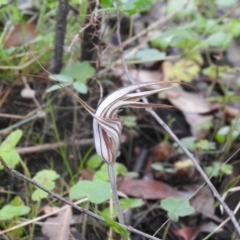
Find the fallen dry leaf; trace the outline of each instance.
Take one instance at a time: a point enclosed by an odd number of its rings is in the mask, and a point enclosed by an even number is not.
[[[93,171],[92,171],[88,169],[85,169],[81,171],[81,177],[85,180],[92,180],[93,179],[93,175],[94,175]]]
[[[215,231],[215,230],[218,226],[217,224],[211,221],[210,222],[204,223],[201,227],[201,232],[206,232],[210,233],[214,231]],[[223,228],[219,228],[216,232],[220,232],[223,231]]]
[[[214,198],[212,193],[208,187],[205,186],[201,188],[191,201],[191,205],[194,207],[197,212],[204,214],[207,216],[211,215],[213,216],[215,212],[215,208],[214,205],[215,203]],[[196,191],[200,186],[201,185],[196,185]]]
[[[139,180],[134,179],[130,180],[123,180],[119,185],[119,186],[118,190],[128,195],[145,199],[163,199],[168,197],[185,198],[189,197],[189,194],[185,192],[178,191],[178,190],[162,182],[153,180]]]
[[[50,213],[58,210],[60,208],[56,207],[52,207],[48,205],[44,207],[42,208],[44,209],[42,209],[45,214],[49,214]]]
[[[206,138],[212,125],[213,120],[213,116],[211,115],[201,115],[197,113],[195,113],[183,112],[183,116],[184,115],[187,122],[190,125],[192,134],[197,140],[204,139]]]
[[[240,112],[240,110],[234,107],[230,106],[228,106],[228,105],[224,107],[224,112],[230,119],[234,118],[238,116]]]
[[[42,229],[42,233],[50,239],[48,240],[67,240],[69,239],[70,231],[70,223],[72,216],[72,212],[71,207],[67,207],[66,209],[62,211],[55,217],[48,218],[44,223]]]
[[[164,160],[172,155],[172,154],[174,150],[170,144],[165,142],[161,142],[161,143],[157,145],[152,149],[151,154],[152,161],[160,161]]]
[[[135,79],[136,83],[153,82],[158,82],[163,80],[162,78],[162,74],[158,71],[151,71],[143,70],[129,69],[129,71],[132,77]],[[123,68],[121,67],[119,67],[114,69],[114,74],[117,76],[121,76],[122,81],[124,82],[128,82],[128,79],[125,73]],[[150,86],[149,87],[150,89],[154,89],[154,87]]]
[[[30,23],[24,22],[25,23],[20,23],[16,25],[11,29],[7,35],[4,40],[4,44],[3,44],[5,48],[9,48],[9,47],[22,45],[34,39],[36,34],[36,26]]]
[[[180,87],[182,86],[178,86],[168,90],[168,91],[165,92],[167,99],[175,106],[180,110],[183,112],[193,113],[197,113],[201,114],[210,112],[211,110],[210,104],[202,97],[196,94],[190,93],[185,91]]]

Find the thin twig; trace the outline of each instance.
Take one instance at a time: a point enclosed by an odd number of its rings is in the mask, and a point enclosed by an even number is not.
[[[90,146],[94,144],[94,139],[92,138],[88,138],[90,139],[84,139],[71,141],[67,141],[56,143],[49,143],[35,146],[16,148],[16,150],[17,152],[22,155],[24,154],[28,154],[40,152],[51,150],[61,147],[74,146]],[[128,139],[124,136],[122,136],[120,140],[121,140],[121,143],[126,143],[126,139]]]
[[[210,238],[208,237],[210,237],[216,232],[220,230],[220,228],[224,226],[230,219],[230,217],[229,217],[226,219],[219,225],[208,235],[202,240],[206,240]],[[233,212],[235,214],[237,213],[240,207],[240,201]]]
[[[203,170],[199,164],[197,160],[190,151],[186,148],[172,131],[156,113],[150,108],[146,109],[165,130],[172,138],[185,153],[192,161],[194,163],[195,167],[201,175],[205,181],[212,191],[214,196],[216,197],[223,207],[229,216],[235,228],[239,235],[240,237],[240,227],[236,218],[232,211],[230,209],[224,201],[220,195]],[[119,9],[118,3],[116,0],[117,4],[117,35],[119,46],[119,51],[121,55],[121,57],[122,63],[124,67],[125,73],[129,81],[133,84],[135,84],[135,82],[130,73],[126,64],[126,62],[123,55],[123,49],[120,32],[120,17],[121,17]],[[146,98],[142,98],[144,102],[148,102]]]
[[[104,218],[94,213],[71,202],[57,194],[52,191],[49,190],[44,187],[36,182],[34,179],[31,179],[22,174],[14,169],[8,166],[1,156],[0,157],[0,163],[14,176],[30,183],[39,188],[47,193],[52,197],[54,197],[72,207],[76,209],[82,213],[87,215],[97,220],[105,222]],[[117,223],[120,225],[124,228],[130,231],[152,240],[162,240],[142,232],[130,226],[128,226],[121,224]],[[0,232],[0,236],[2,233],[3,232]]]

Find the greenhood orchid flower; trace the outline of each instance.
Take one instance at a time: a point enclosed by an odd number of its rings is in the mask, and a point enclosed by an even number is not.
[[[163,91],[173,88],[172,87],[168,87],[145,91],[132,93],[138,89],[152,85],[156,85],[170,83],[168,82],[163,82],[155,83],[150,82],[137,84],[121,88],[112,93],[105,98],[98,106],[96,111],[90,107],[87,103],[80,98],[78,98],[74,92],[65,86],[61,85],[64,89],[76,98],[80,103],[94,118],[93,123],[94,138],[96,151],[99,156],[108,164],[113,164],[116,160],[117,155],[120,143],[120,139],[124,121],[122,117],[118,115],[119,109],[127,107],[138,108],[166,107],[172,107],[167,105],[150,103],[144,102],[137,102],[142,98]]]
[[[97,152],[100,157],[108,164],[113,164],[116,159],[120,143],[120,139],[123,126],[124,122],[123,118],[118,115],[119,109],[127,107],[139,108],[160,107],[166,107],[166,105],[160,104],[155,104],[142,102],[138,102],[141,98],[172,88],[170,87],[142,92],[132,93],[132,92],[144,87],[151,85],[156,85],[160,83],[142,83],[125,87],[124,87],[114,92],[106,97],[99,105],[94,115],[93,126],[95,146]]]

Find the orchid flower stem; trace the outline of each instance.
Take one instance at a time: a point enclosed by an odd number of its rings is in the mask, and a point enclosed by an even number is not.
[[[108,164],[108,169],[109,179],[111,184],[112,192],[112,196],[113,200],[116,210],[119,222],[119,223],[124,225],[124,220],[120,205],[120,204],[117,192],[116,175],[115,167],[115,163],[111,163],[113,164]]]

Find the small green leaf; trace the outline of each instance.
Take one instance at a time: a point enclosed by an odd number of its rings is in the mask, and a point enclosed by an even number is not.
[[[121,199],[120,202],[121,209],[126,210],[124,209],[133,208],[137,208],[143,206],[144,204],[143,200],[138,198],[131,198],[127,199]]]
[[[108,173],[107,164],[103,164],[100,169],[101,170],[96,171],[96,173],[95,173],[93,178],[95,179],[99,179],[104,181],[108,181],[109,180]],[[127,169],[124,165],[119,163],[115,163],[116,174],[117,176],[119,175],[126,176],[127,174]]]
[[[173,0],[169,0],[171,1],[168,1],[166,12],[169,14],[175,11],[181,6],[183,6],[185,4],[185,8],[178,13],[178,16],[181,17],[185,17],[193,13],[198,11],[197,8],[195,1],[191,2],[188,3],[186,2],[189,0],[177,0],[179,1]],[[187,5],[186,4],[187,3]]]
[[[108,8],[112,7],[112,0],[101,0],[101,6],[104,8]]]
[[[87,162],[87,166],[88,168],[93,169],[97,168],[101,165],[103,161],[99,155],[97,154],[95,154],[90,157],[90,158]]]
[[[11,218],[16,217],[24,215],[28,213],[29,213],[30,209],[29,207],[25,206],[19,206],[5,205],[0,211],[0,220],[4,220],[13,219]]]
[[[152,163],[151,166],[154,170],[159,171],[164,171],[164,168],[162,164],[158,163]]]
[[[73,84],[73,78],[67,75],[61,74],[52,74],[48,76],[50,77],[49,78],[55,81],[58,81],[65,86],[69,86]],[[46,92],[48,93],[62,88],[62,87],[57,84],[56,84],[52,85],[52,86],[48,88]]]
[[[132,115],[125,115],[127,116],[123,116],[124,121],[124,125],[129,128],[132,128],[137,126],[137,122],[135,121],[137,121],[137,117]]]
[[[85,84],[81,82],[75,81],[73,84],[74,89],[78,92],[82,94],[86,94],[88,92],[88,88],[87,88],[86,84]]]
[[[106,167],[104,163],[99,170],[95,172],[94,177],[93,175],[93,180],[97,180],[108,181],[109,179],[107,167]]]
[[[19,196],[16,196],[10,203],[11,206],[20,206],[24,205],[23,201],[22,200]]]
[[[50,77],[49,78],[55,81],[58,81],[64,84],[72,84],[73,82],[73,78],[70,76],[62,74],[52,74],[48,76]]]
[[[0,149],[0,155],[7,164],[9,167],[13,168],[20,162],[21,158],[19,154],[17,153],[15,149],[6,150],[1,148]],[[2,164],[0,164],[0,169],[3,169],[4,168]]]
[[[230,164],[224,164],[223,166],[221,162],[219,162],[216,161],[212,163],[212,165],[205,167],[204,170],[207,175],[207,176],[212,177],[210,176],[217,177],[223,175],[231,175],[233,171],[233,166]]]
[[[62,70],[61,74],[63,74],[71,77],[77,81],[84,83],[86,83],[87,79],[88,79],[94,76],[95,74],[95,70],[91,65],[89,62],[74,62],[68,67]]]
[[[230,129],[230,126],[225,126],[221,128],[220,128],[217,133],[215,137],[218,142],[218,143],[222,143],[225,142],[226,138],[227,135]]]
[[[121,0],[120,8],[120,12],[121,11],[127,14],[132,15],[138,12],[145,12],[149,11],[154,3],[158,1],[156,0]]]
[[[22,130],[15,130],[7,136],[7,137],[2,143],[0,147],[0,155],[3,159],[8,165],[9,167],[13,168],[18,164],[21,159],[20,155],[16,152],[15,148],[21,138],[23,133]],[[1,163],[0,165],[0,169],[2,169],[4,168]]]
[[[127,173],[127,169],[124,164],[119,163],[115,163],[117,177],[119,175],[125,176]]]
[[[172,220],[177,222],[180,216],[181,217],[182,217],[190,215],[195,212],[194,208],[190,205],[188,200],[184,199],[178,199],[170,197],[161,201],[161,207],[165,210],[167,211],[168,215]]]
[[[75,185],[70,189],[69,196],[72,199],[80,199],[84,197],[86,197],[88,198],[90,202],[98,204],[102,203],[105,201],[110,199],[111,197],[111,190],[110,183],[99,180],[90,181],[84,180],[82,181],[81,181]]]
[[[230,7],[236,5],[237,5],[238,1],[236,0],[227,0],[229,1],[223,0],[216,0],[215,3],[216,3],[218,7],[225,8]]]
[[[50,92],[58,90],[62,88],[60,85],[55,84],[53,85],[46,90],[46,93],[50,93]],[[62,85],[67,86],[69,86],[73,84],[71,83],[65,83]]]
[[[202,139],[196,143],[196,147],[203,150],[215,150],[216,148],[216,144],[214,142],[210,142],[206,139]]]
[[[186,137],[181,139],[181,143],[190,151],[194,151],[196,148],[196,142],[195,144],[196,138],[194,137]],[[179,149],[178,145],[175,144],[173,145],[178,147],[178,153],[179,152],[181,155],[183,152],[183,151],[180,147]]]
[[[50,190],[54,189],[55,185],[54,179],[55,180],[60,177],[59,176],[55,171],[51,170],[41,170],[43,171],[39,171],[34,178],[34,179],[36,182],[49,190]],[[33,193],[32,196],[32,200],[37,201],[42,200],[40,199],[46,198],[48,194],[42,190],[37,188]]]
[[[200,66],[194,61],[187,59],[181,59],[181,60],[176,63],[175,62],[174,69],[175,75],[177,78],[178,79],[187,82],[191,82],[198,74],[200,70]]]
[[[219,31],[219,32],[214,33],[208,37],[205,41],[202,42],[201,47],[205,47],[203,48],[210,47],[220,47],[226,49],[230,44],[233,38],[232,34],[223,31]]]
[[[16,130],[12,132],[11,132],[7,137],[2,143],[0,148],[3,149],[11,149],[15,148],[21,138],[23,134],[22,130]]]
[[[108,217],[109,216],[99,211],[97,211],[99,215],[100,215],[104,218],[106,222],[109,226],[114,231],[119,234],[123,237],[127,237],[129,234],[129,232],[124,228],[116,222],[110,218]]]
[[[131,198],[129,199],[120,199],[120,202],[121,210],[125,210],[131,208],[137,208],[143,206],[144,204],[143,200],[138,198]],[[108,207],[104,209],[102,213],[108,216],[110,216],[110,214],[112,214],[112,217],[115,218],[117,217],[116,209],[114,208],[113,212],[114,213],[110,213],[110,208]]]
[[[209,68],[204,68],[202,72],[205,76],[207,76],[215,78],[219,76],[222,77],[227,76],[227,74],[235,73],[236,71],[236,70],[226,65],[224,66],[211,65],[211,66],[207,67]]]

